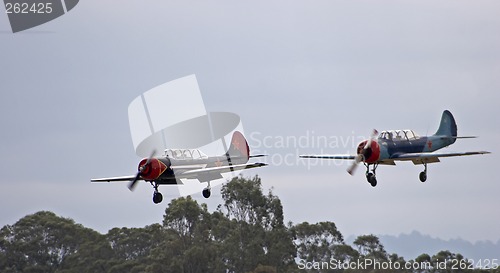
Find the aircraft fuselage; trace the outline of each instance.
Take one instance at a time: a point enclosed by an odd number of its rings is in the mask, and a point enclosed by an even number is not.
[[[411,140],[401,140],[377,139],[377,143],[379,144],[380,148],[380,155],[379,160],[391,159],[394,155],[398,155],[408,153],[416,153],[433,152],[437,150],[441,149],[450,145],[454,142],[454,138],[443,136],[426,136]]]
[[[186,171],[216,167],[228,166],[232,165],[243,164],[247,162],[248,158],[244,157],[226,156],[214,156],[216,157],[211,157],[196,159],[178,159],[166,157],[153,158],[150,163],[142,171],[141,178],[147,181],[154,181],[160,184],[181,184],[179,178],[184,178],[183,175]],[[221,174],[217,172],[212,173],[206,173],[196,179],[202,181],[208,181],[222,178]],[[148,159],[143,159],[139,164],[138,169],[140,170],[146,163]]]

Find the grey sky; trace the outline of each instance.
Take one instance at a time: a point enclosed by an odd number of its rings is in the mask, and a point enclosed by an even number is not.
[[[109,1],[87,0],[81,2],[66,15],[28,31],[12,34],[6,16],[0,16],[0,125],[2,129],[0,196],[0,225],[11,224],[25,215],[42,209],[53,211],[102,232],[116,226],[142,226],[160,221],[170,198],[167,185],[160,188],[166,200],[159,206],[151,202],[152,187],[142,183],[133,194],[122,184],[90,184],[91,177],[133,174],[140,159],[134,153],[128,125],[127,107],[134,98],[157,85],[191,74],[196,74],[207,110],[236,112],[242,119],[249,143],[253,150],[296,160],[293,164],[282,164],[245,172],[247,176],[259,174],[266,189],[272,188],[283,202],[287,221],[334,221],[345,236],[364,233],[387,234],[408,233],[415,230],[445,239],[459,237],[469,240],[499,240],[500,220],[498,212],[500,185],[496,176],[499,148],[500,35],[500,2],[494,1],[274,1]],[[457,141],[448,151],[490,150],[492,155],[442,159],[442,163],[429,165],[428,180],[424,185],[418,181],[418,173],[424,168],[403,162],[397,167],[381,167],[377,170],[379,185],[373,189],[365,180],[362,167],[353,178],[346,173],[347,164],[307,167],[305,162],[294,157],[298,153],[344,153],[353,151],[352,143],[335,149],[286,145],[282,148],[256,147],[265,136],[273,145],[280,137],[323,136],[345,138],[368,135],[371,129],[412,129],[421,135],[435,132],[443,109],[449,109],[457,119],[459,135],[480,135],[479,139]],[[222,201],[216,188],[207,204],[213,209]],[[199,193],[196,200],[206,202]]]

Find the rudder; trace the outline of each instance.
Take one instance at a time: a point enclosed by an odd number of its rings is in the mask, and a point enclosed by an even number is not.
[[[435,135],[443,136],[456,137],[457,135],[457,126],[454,118],[450,111],[446,110],[445,110],[442,115],[440,125]],[[453,142],[456,140],[454,138]]]
[[[247,142],[245,138],[241,132],[237,131],[236,130],[233,134],[231,141],[231,144],[226,154],[229,157],[233,160],[237,160],[237,161],[241,160],[245,162],[245,163],[249,160],[250,154],[250,150]]]

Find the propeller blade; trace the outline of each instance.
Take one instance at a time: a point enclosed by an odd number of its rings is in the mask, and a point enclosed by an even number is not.
[[[363,155],[362,154],[358,154],[355,159],[353,163],[347,170],[347,171],[350,175],[354,175],[355,171],[357,168],[359,164],[363,159]]]
[[[347,171],[350,175],[354,175],[354,173],[356,169],[360,162],[364,160],[365,149],[366,150],[367,150],[371,148],[372,143],[377,136],[378,135],[378,131],[375,129],[373,129],[372,133],[369,139],[366,143],[362,151],[356,156],[355,160],[351,166],[347,169]]]
[[[367,142],[364,148],[365,150],[371,148],[372,141],[373,141],[378,134],[378,131],[375,129],[373,129],[372,133],[369,140]]]
[[[128,187],[130,191],[133,191],[139,178],[140,178],[141,172],[138,172],[136,176],[132,182],[130,183]]]
[[[143,166],[143,168],[149,164],[150,164],[151,161],[156,153],[156,150],[153,150],[151,154],[146,162]]]
[[[372,139],[369,139],[363,149],[366,150],[370,148],[371,148]]]
[[[140,177],[142,172],[146,167],[148,165],[152,162],[151,161],[156,153],[156,150],[153,150],[151,154],[144,165],[140,167],[140,168],[135,178],[131,182],[128,186],[129,190],[132,191],[133,191],[136,185],[136,184]]]

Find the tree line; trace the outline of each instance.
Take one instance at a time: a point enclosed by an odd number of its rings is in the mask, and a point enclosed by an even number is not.
[[[220,272],[253,273],[303,272],[410,272],[414,273],[451,272],[489,272],[500,273],[500,269],[476,270],[462,255],[445,250],[433,255],[424,254],[408,261],[394,253],[390,255],[375,235],[362,235],[356,238],[352,245],[347,244],[333,222],[323,222],[312,224],[305,222],[298,224],[284,223],[283,209],[280,199],[270,191],[266,194],[262,191],[261,179],[257,176],[251,178],[236,177],[221,187],[223,203],[213,212],[209,212],[205,204],[199,204],[189,196],[173,199],[166,209],[162,223],[157,223],[141,228],[114,228],[103,234],[76,223],[71,219],[60,217],[49,211],[42,211],[24,217],[14,224],[4,226],[0,231],[0,272],[8,273],[21,272],[67,273],[130,272],[174,272],[199,273]]]

